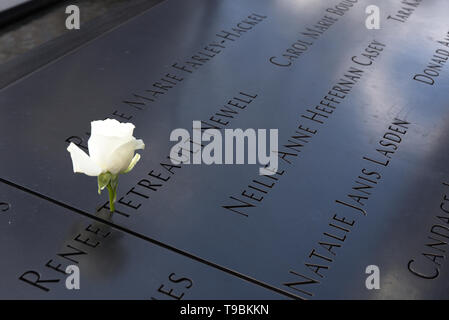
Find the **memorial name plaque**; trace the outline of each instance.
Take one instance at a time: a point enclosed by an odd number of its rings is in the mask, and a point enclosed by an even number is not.
[[[255,297],[310,299],[333,298],[449,298],[449,143],[449,67],[447,63],[449,55],[449,1],[312,0],[196,0],[184,1],[168,0],[69,54],[0,91],[0,145],[1,151],[0,182],[41,199],[24,205],[12,232],[5,232],[14,249],[19,242],[23,252],[33,251],[31,256],[7,250],[7,264],[2,276],[1,296],[34,295],[17,277],[25,268],[42,267],[46,260],[58,255],[84,224],[104,222],[119,238],[94,258],[80,257],[93,272],[85,282],[100,287],[93,295],[150,297],[167,274],[187,272],[206,285],[190,298],[228,298]],[[259,165],[225,165],[173,164],[170,159],[170,133],[179,127],[191,131],[193,120],[202,121],[203,128],[232,129],[279,129],[278,170],[271,176],[259,175]],[[114,215],[104,215],[109,206],[105,195],[97,196],[95,179],[73,173],[67,146],[71,141],[87,151],[90,121],[107,118],[136,124],[135,136],[143,139],[147,146],[134,170],[121,178]],[[380,7],[380,30],[365,28],[368,5]],[[380,272],[380,290],[366,288],[367,266],[376,265]],[[222,291],[208,283],[216,273],[231,280]],[[117,281],[109,284],[108,272],[116,272]],[[34,230],[25,217],[32,211]],[[60,285],[59,296],[71,297]],[[121,285],[124,292],[112,292]],[[192,153],[202,147],[192,145]],[[45,236],[35,237],[39,229]]]
[[[200,299],[206,297],[213,299],[225,299],[231,296],[243,299],[281,299],[285,297],[274,292],[215,269],[126,234],[98,221],[74,215],[71,211],[6,185],[0,185],[0,191],[3,198],[8,200],[8,205],[1,206],[0,225],[1,252],[8,258],[1,261],[2,281],[1,299],[22,298],[31,299],[131,299]],[[66,267],[72,265],[78,266],[80,273],[80,290],[67,290],[66,280],[69,275],[65,273]]]

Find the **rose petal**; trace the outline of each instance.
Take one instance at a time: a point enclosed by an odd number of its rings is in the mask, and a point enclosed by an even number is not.
[[[137,141],[136,139],[135,150],[144,149],[145,147],[145,145],[142,139],[138,139]]]
[[[114,119],[107,119],[105,120],[91,121],[91,136],[100,135],[104,136],[117,137],[132,137],[135,126],[131,123],[121,123]]]
[[[108,171],[114,174],[117,174],[126,170],[130,164],[134,156],[135,152],[135,148],[137,143],[135,138],[131,138],[133,139],[123,144],[114,150],[110,155],[108,159],[107,165]]]
[[[109,164],[111,161],[112,154],[117,148],[126,143],[131,141],[135,141],[135,137],[126,137],[122,138],[118,137],[109,137],[101,135],[93,135],[89,138],[88,143],[89,153],[93,161],[105,171],[109,171]]]
[[[70,153],[72,161],[73,166],[73,170],[76,174],[76,172],[83,173],[89,176],[98,176],[102,171],[100,167],[82,150],[76,145],[74,143],[70,143],[69,147],[67,149]]]

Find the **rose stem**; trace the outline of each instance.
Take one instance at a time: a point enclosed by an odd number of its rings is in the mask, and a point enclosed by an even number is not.
[[[110,211],[111,213],[115,211],[114,196],[114,191],[110,184],[107,185],[109,196]]]

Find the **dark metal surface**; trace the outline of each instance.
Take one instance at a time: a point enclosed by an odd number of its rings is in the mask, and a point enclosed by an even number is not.
[[[0,11],[3,11],[8,10],[19,5],[22,5],[23,3],[30,2],[30,0],[4,0],[0,5]]]
[[[276,67],[268,61],[271,56],[279,56],[297,40],[306,27],[314,25],[337,1],[210,1],[167,1],[74,52],[0,91],[0,147],[2,151],[0,175],[4,183],[19,186],[71,208],[72,213],[103,217],[98,210],[107,200],[96,195],[96,179],[73,174],[69,155],[66,150],[68,140],[87,143],[90,120],[123,115],[136,125],[135,135],[144,140],[148,147],[142,153],[142,160],[132,172],[121,178],[118,198],[129,205],[117,203],[117,212],[108,223],[162,244],[186,257],[193,255],[202,259],[202,263],[237,272],[240,277],[257,280],[286,295],[307,298],[448,298],[448,264],[442,251],[448,248],[444,243],[436,248],[427,246],[433,225],[447,226],[447,215],[444,211],[444,195],[449,194],[448,143],[448,66],[443,67],[433,87],[412,80],[414,74],[422,72],[449,31],[446,15],[449,5],[446,1],[422,2],[405,23],[385,19],[401,9],[400,1],[359,1],[314,42],[290,67]],[[232,120],[231,128],[279,128],[279,144],[284,145],[300,124],[319,130],[298,155],[279,162],[283,174],[254,207],[244,209],[247,217],[225,209],[223,205],[236,204],[229,196],[242,198],[241,194],[258,175],[258,166],[225,166],[185,165],[170,172],[159,163],[169,163],[170,133],[175,128],[191,128],[191,120],[207,120],[241,91],[258,96]],[[386,45],[371,67],[364,68],[363,76],[322,125],[300,117],[316,106],[353,64],[350,58],[361,55],[374,40]],[[215,34],[232,28],[253,13],[266,16],[250,30],[231,40],[225,40],[221,52],[190,73],[171,67],[176,62],[179,66],[220,38]],[[379,178],[369,191],[363,206],[364,212],[339,204],[336,200],[355,203],[348,195],[363,170],[379,172]],[[410,122],[396,151],[381,159],[379,142],[396,118]],[[168,73],[184,79],[151,102],[134,95],[151,98],[147,92]],[[380,5],[382,15],[381,30],[365,29],[365,7],[370,4]],[[373,264],[380,267],[381,290],[367,290],[365,268]],[[346,238],[333,248],[334,256],[319,243],[331,242],[325,233]],[[14,245],[29,238],[32,231],[24,225],[21,233],[9,238]],[[126,255],[139,242],[130,239],[124,246],[124,264],[135,267]],[[409,271],[407,266],[412,259],[414,268],[424,274],[439,273],[435,279],[425,279]],[[137,185],[143,178],[157,185],[154,192]],[[6,294],[22,284],[7,279]],[[386,167],[367,161],[363,157],[390,162]],[[313,284],[299,284],[303,279],[299,274],[315,280]],[[336,216],[354,224],[349,226],[332,218]],[[227,290],[227,298],[235,297],[235,290]],[[149,199],[137,195],[129,190],[144,193]],[[346,228],[337,232],[330,224]],[[127,268],[118,271],[126,278]],[[44,219],[50,226],[56,222]],[[319,258],[312,251],[328,258]]]
[[[56,2],[61,0],[2,0],[0,3],[0,27],[3,27],[8,24],[16,20],[24,17],[32,12],[43,8]]]
[[[68,2],[64,1],[49,7],[45,10],[41,10],[31,13],[27,12],[27,19],[17,19],[0,30],[0,89],[66,54],[97,37],[105,32],[114,28],[131,18],[142,13],[163,0],[77,0]],[[64,12],[69,4],[78,6],[80,10],[80,30],[66,30],[65,21],[69,15]],[[45,1],[36,1],[41,5]]]
[[[3,273],[1,283],[0,299],[174,299],[201,299],[206,297],[212,299],[226,299],[232,291],[233,296],[240,299],[283,299],[283,296],[183,256],[124,233],[98,221],[77,216],[68,210],[20,190],[1,184],[0,189],[1,199],[10,199],[8,211],[2,201],[0,219],[0,250],[7,258],[1,260],[0,267]],[[68,265],[77,265],[80,270],[80,290],[67,290],[65,284],[67,276],[64,272]],[[109,221],[109,212],[102,214]],[[37,274],[42,282],[36,283]]]

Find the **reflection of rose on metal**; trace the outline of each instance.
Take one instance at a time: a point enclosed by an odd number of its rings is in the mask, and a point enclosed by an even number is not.
[[[85,174],[89,176],[98,176],[98,194],[106,187],[109,191],[110,207],[110,211],[114,212],[117,191],[118,179],[119,174],[131,171],[140,158],[139,154],[135,153],[135,150],[144,149],[145,145],[142,139],[137,140],[133,135],[133,131],[135,127],[132,123],[121,123],[114,119],[91,121],[91,135],[88,142],[89,156],[75,144],[71,142],[67,149],[70,153],[73,165],[73,171]]]

